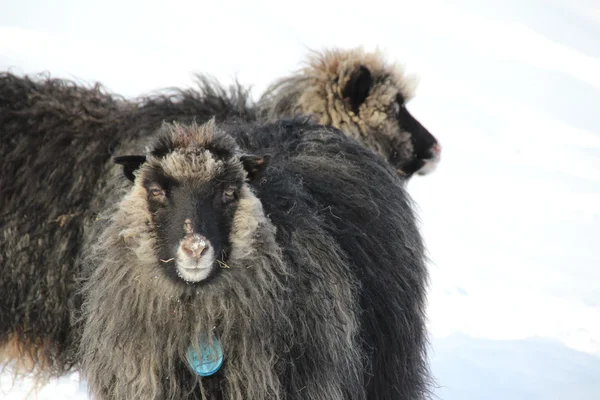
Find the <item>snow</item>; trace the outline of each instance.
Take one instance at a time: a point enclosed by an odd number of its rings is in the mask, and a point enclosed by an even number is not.
[[[23,0],[5,8],[0,16],[0,69],[28,73],[51,71],[53,75],[87,81],[102,81],[109,89],[131,97],[162,87],[192,85],[192,72],[207,72],[227,83],[237,77],[243,84],[253,84],[257,96],[269,82],[298,68],[308,49],[329,46],[379,48],[420,76],[420,84],[409,110],[443,143],[442,163],[433,175],[413,179],[408,188],[418,205],[422,230],[428,247],[432,280],[428,312],[432,349],[430,354],[440,399],[600,399],[600,165],[600,119],[596,118],[600,95],[600,8],[595,0],[511,0],[505,1],[457,0],[450,5],[442,0],[348,2],[307,0],[293,6],[274,1],[173,2],[108,0],[91,4],[65,0],[49,3],[38,0]],[[37,399],[86,399],[85,387],[76,374],[52,382],[39,393]],[[30,383],[14,384],[7,373],[0,375],[5,399],[21,399],[30,388]]]
[[[57,379],[52,380],[40,388],[36,388],[34,381],[30,377],[13,379],[13,375],[10,371],[6,370],[0,376],[0,398],[7,400],[19,400],[27,398],[41,400],[52,400],[56,399],[65,400],[83,400],[88,399],[86,382],[79,379],[79,374],[75,372]]]

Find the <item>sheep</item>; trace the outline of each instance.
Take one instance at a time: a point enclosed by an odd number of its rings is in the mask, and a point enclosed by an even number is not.
[[[416,80],[406,75],[398,65],[387,63],[382,51],[366,52],[361,48],[350,49],[333,49],[312,53],[303,69],[272,84],[261,97],[258,103],[258,117],[263,120],[273,120],[301,115],[312,115],[315,121],[325,125],[331,125],[363,143],[384,158],[402,175],[409,177],[414,174],[425,175],[434,171],[440,160],[441,146],[436,138],[407,111],[406,105],[415,95]]]
[[[385,157],[393,168],[402,172],[404,181],[414,173],[429,172],[439,159],[439,145],[421,125],[406,116],[399,102],[390,99],[409,98],[408,82],[392,67],[386,65],[379,53],[371,54],[354,50],[327,52],[313,60],[313,65],[295,76],[276,83],[257,103],[251,100],[250,91],[237,83],[227,88],[205,76],[199,75],[197,89],[174,89],[134,99],[127,99],[107,91],[99,84],[89,87],[64,80],[45,77],[18,77],[9,73],[0,73],[0,189],[0,294],[0,364],[17,360],[26,367],[46,376],[60,376],[78,365],[77,344],[79,333],[73,322],[82,300],[76,290],[81,279],[81,267],[78,263],[82,244],[102,207],[95,193],[113,188],[114,182],[108,179],[107,170],[116,149],[125,150],[129,142],[150,137],[163,121],[194,122],[203,123],[214,116],[217,122],[237,119],[249,122],[266,122],[289,116],[310,113],[313,121],[325,123],[340,129]],[[375,127],[371,110],[378,107],[390,112],[381,114],[380,127]],[[336,108],[316,106],[325,104],[328,98]],[[398,144],[386,151],[386,140]],[[342,91],[335,82],[347,82]],[[292,91],[294,81],[300,91]],[[349,73],[353,65],[356,73]]]
[[[301,120],[286,120],[265,125],[242,123],[192,125],[164,124],[143,155],[131,150],[114,158],[125,177],[116,186],[96,192],[105,209],[86,241],[82,263],[86,272],[81,320],[83,328],[80,348],[81,370],[94,397],[100,399],[328,399],[422,399],[429,389],[425,350],[424,298],[427,278],[422,242],[402,179],[382,159],[336,129]],[[210,361],[210,368],[198,369],[197,357]],[[140,138],[138,149],[148,141]]]
[[[0,77],[0,185],[0,309],[0,361],[4,366],[17,360],[17,371],[34,372],[44,378],[59,376],[71,370],[78,363],[74,357],[78,335],[72,323],[74,313],[80,307],[80,297],[76,294],[81,268],[76,264],[87,229],[96,218],[94,188],[107,184],[105,170],[114,150],[132,138],[145,137],[153,133],[164,119],[177,119],[181,121],[206,120],[213,116],[220,120],[236,116],[252,119],[251,108],[246,107],[247,95],[239,85],[228,92],[201,78],[198,92],[182,92],[175,103],[174,95],[159,94],[128,100],[108,92],[99,84],[89,87],[43,75],[36,77],[21,77],[3,72]]]

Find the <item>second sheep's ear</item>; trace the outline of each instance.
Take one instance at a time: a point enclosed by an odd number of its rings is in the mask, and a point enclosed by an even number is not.
[[[372,75],[369,69],[361,65],[352,73],[352,74],[342,91],[342,95],[349,103],[354,113],[357,114],[360,106],[368,97],[373,83]]]
[[[269,155],[258,156],[254,155],[241,155],[240,159],[247,173],[249,181],[253,181],[268,164],[270,157]]]
[[[134,182],[135,178],[134,172],[146,161],[146,156],[140,155],[128,155],[124,156],[119,156],[114,158],[114,162],[123,166],[123,172],[126,178],[132,182]]]

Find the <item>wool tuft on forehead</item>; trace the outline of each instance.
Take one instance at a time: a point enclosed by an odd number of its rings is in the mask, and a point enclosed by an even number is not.
[[[237,157],[239,153],[239,148],[234,139],[223,131],[217,128],[213,119],[202,125],[195,123],[188,125],[182,125],[175,122],[163,124],[153,145],[149,146],[147,159],[149,167],[159,169],[167,175],[175,179],[192,179],[211,180],[216,176],[232,169],[238,169],[242,174],[242,166]]]
[[[206,150],[210,151],[216,159],[226,160],[235,155],[239,149],[233,138],[217,128],[214,119],[212,119],[206,123],[201,125],[194,123],[187,125],[182,125],[176,122],[170,123],[163,123],[160,129],[156,140],[148,149],[149,155],[158,158],[162,158],[168,154],[174,152],[178,152],[184,154],[202,153]]]

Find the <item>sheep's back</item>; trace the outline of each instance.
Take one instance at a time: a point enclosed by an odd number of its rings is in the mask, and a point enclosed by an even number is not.
[[[318,220],[324,230],[322,234],[332,238],[343,253],[347,266],[359,287],[361,336],[364,351],[370,363],[366,376],[372,376],[367,384],[368,398],[422,398],[428,387],[428,373],[425,352],[426,341],[425,300],[428,277],[425,264],[424,248],[410,197],[404,188],[404,182],[380,157],[334,128],[317,126],[301,120],[291,120],[273,124],[258,135],[253,131],[235,133],[241,144],[252,152],[272,154],[272,158],[266,172],[255,181],[255,187],[267,213],[277,228],[283,230],[278,236],[283,248],[292,248],[298,244],[290,240],[294,231],[305,228],[307,221]]]
[[[43,78],[37,81],[8,74],[0,74],[0,186],[2,194],[0,198],[0,293],[0,310],[0,342],[4,343],[11,337],[32,350],[33,358],[43,358],[50,367],[56,366],[59,370],[68,363],[66,351],[72,341],[70,326],[70,303],[74,301],[75,273],[74,263],[82,236],[82,222],[89,217],[88,206],[93,196],[93,187],[110,155],[112,137],[104,128],[109,120],[120,108],[120,101],[104,93],[99,86],[84,88],[65,81]],[[35,354],[38,347],[42,354]]]

